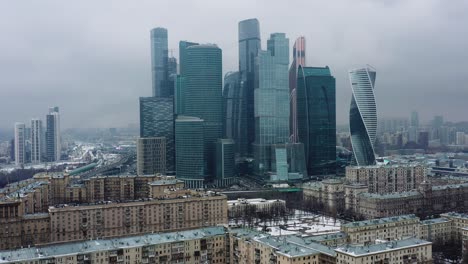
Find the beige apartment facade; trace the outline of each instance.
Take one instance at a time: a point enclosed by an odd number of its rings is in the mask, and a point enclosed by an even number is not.
[[[341,226],[341,231],[347,234],[348,243],[353,244],[371,244],[378,240],[390,241],[391,240],[398,240],[410,237],[419,237],[419,233],[420,219],[414,215],[404,215],[392,217],[351,222]]]
[[[31,264],[44,263],[71,264],[94,263],[184,263],[192,264],[199,263],[227,263],[229,256],[227,251],[228,245],[226,237],[226,232],[224,227],[209,227],[205,228],[162,234],[145,234],[145,235],[111,239],[92,240],[81,242],[64,243],[60,244],[38,247],[25,248],[16,250],[0,252],[0,263],[16,263]]]
[[[411,164],[403,164],[405,165],[361,166],[350,166],[346,167],[346,181],[350,183],[359,183],[368,186],[368,193],[376,193],[383,194],[388,193],[409,191],[417,189],[420,183],[424,181],[426,177],[426,169],[423,165]]]
[[[337,254],[336,261],[337,264],[363,264],[386,263],[390,264],[395,263],[421,264],[432,263],[432,243],[430,242],[414,238],[407,239],[396,241],[391,241],[383,243],[366,246],[345,246],[335,249]]]

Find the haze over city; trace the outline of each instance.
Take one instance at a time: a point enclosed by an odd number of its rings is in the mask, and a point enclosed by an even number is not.
[[[266,40],[271,32],[285,32],[291,47],[296,37],[303,35],[307,42],[307,64],[313,66],[329,66],[336,79],[337,124],[347,124],[351,91],[347,70],[369,64],[377,69],[375,91],[379,117],[409,117],[411,110],[418,110],[423,122],[439,114],[449,121],[463,121],[467,110],[465,100],[468,96],[467,53],[468,39],[467,16],[468,2],[456,0],[451,2],[431,0],[407,1],[361,1],[140,1],[136,3],[125,1],[84,1],[74,2],[52,1],[5,1],[0,3],[0,30],[3,36],[0,46],[0,113],[0,128],[11,130],[15,121],[27,122],[32,117],[45,115],[49,106],[60,105],[63,118],[62,128],[81,127],[124,127],[130,124],[138,124],[138,96],[151,96],[150,42],[149,31],[158,25],[168,29],[169,48],[174,56],[178,57],[178,40],[186,40],[204,43],[216,43],[223,51],[223,73],[238,70],[238,44],[237,27],[240,20],[256,17],[260,22],[262,48],[266,48]]]

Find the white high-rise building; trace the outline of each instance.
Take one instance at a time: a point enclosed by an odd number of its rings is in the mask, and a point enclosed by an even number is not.
[[[59,161],[61,156],[61,144],[60,121],[60,116],[58,107],[49,107],[49,113],[46,117],[46,124],[47,128],[46,135],[46,155],[48,161]]]
[[[43,131],[42,120],[38,119],[32,119],[31,122],[31,162],[34,163],[40,163],[42,159],[42,155],[44,146],[43,143]]]
[[[26,158],[25,151],[25,137],[26,139],[25,130],[25,124],[23,123],[15,123],[14,136],[15,134],[15,143],[14,141],[15,147],[15,164],[19,166],[25,163]]]

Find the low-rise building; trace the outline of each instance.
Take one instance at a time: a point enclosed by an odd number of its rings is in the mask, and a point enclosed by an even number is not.
[[[158,234],[148,234],[128,237],[108,239],[90,240],[81,242],[65,243],[46,246],[25,248],[7,251],[0,251],[0,263],[22,263],[26,264],[45,263],[65,263],[70,264],[93,263],[227,263],[229,246],[226,236],[226,232],[224,227],[207,227],[205,228],[170,233]]]
[[[436,218],[424,220],[420,222],[420,238],[426,240],[431,241],[436,244],[444,244],[450,240],[452,236],[452,230],[453,224],[451,220],[446,218]]]
[[[392,217],[351,222],[346,224],[341,225],[341,231],[347,234],[347,242],[351,244],[371,244],[378,240],[386,240],[384,241],[396,240],[411,237],[419,237],[419,218],[414,215],[404,215]]]
[[[336,263],[335,258],[336,254],[332,248],[315,242],[310,239],[297,236],[283,236],[275,237],[268,234],[246,229],[234,229],[230,231],[231,257],[231,263],[235,264],[242,263],[248,263],[277,264],[284,263],[307,264],[327,264]]]
[[[362,246],[364,245],[346,246],[340,247],[334,250],[337,252],[336,263],[343,264],[359,264],[388,263],[432,263],[432,243],[427,241],[422,240],[415,238],[411,238],[402,240],[392,241],[370,245]]]

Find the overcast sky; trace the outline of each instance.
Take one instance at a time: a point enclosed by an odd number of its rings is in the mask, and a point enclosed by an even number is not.
[[[238,70],[237,26],[240,19],[259,18],[262,37],[262,48],[266,48],[266,40],[272,32],[285,32],[289,38],[291,48],[296,36],[305,35],[307,43],[307,66],[330,66],[337,83],[337,124],[347,123],[351,91],[346,70],[369,64],[377,68],[376,95],[379,117],[407,117],[412,110],[418,110],[423,121],[441,113],[448,121],[468,120],[468,15],[468,1],[458,0],[369,0],[285,1],[267,0],[263,1],[245,0],[178,1],[174,0],[122,1],[113,0],[47,1],[0,1],[0,128],[11,128],[15,121],[27,122],[35,116],[44,119],[49,106],[58,105],[62,113],[62,127],[120,127],[138,123],[138,96],[151,96],[151,79],[149,33],[151,28],[160,26],[168,29],[170,47],[178,58],[178,40],[185,40],[218,44],[223,51],[223,72]]]

